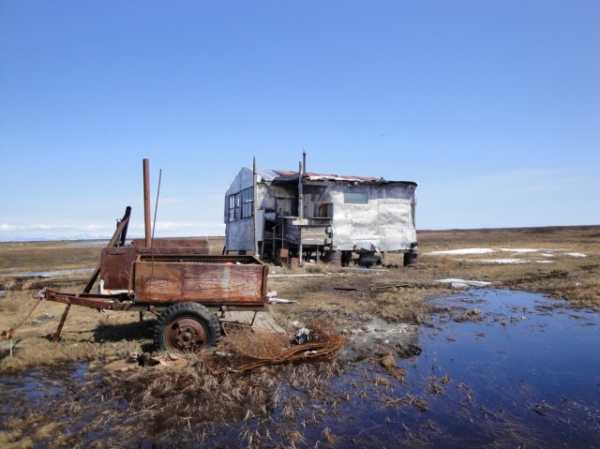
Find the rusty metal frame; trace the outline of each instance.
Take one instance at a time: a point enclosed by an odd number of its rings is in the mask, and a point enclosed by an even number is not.
[[[65,304],[82,306],[92,308],[99,310],[130,310],[134,305],[133,301],[127,299],[127,295],[104,295],[84,293],[76,294],[65,293],[49,289],[44,289],[40,294],[40,299],[44,299]]]
[[[118,223],[115,231],[106,248],[110,248],[121,245],[125,242],[131,213],[131,207],[127,206],[124,214],[122,218]],[[56,341],[60,340],[61,333],[73,302],[65,302],[67,305],[61,317],[59,324],[55,333],[50,339]],[[88,281],[82,293],[84,295],[89,294],[101,271],[101,263],[100,261],[94,272]]]

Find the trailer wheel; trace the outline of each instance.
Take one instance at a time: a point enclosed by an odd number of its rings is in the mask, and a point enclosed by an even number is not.
[[[220,339],[221,335],[219,323],[215,314],[210,312],[206,307],[196,303],[179,303],[169,307],[158,317],[154,333],[154,340],[156,347],[162,350],[166,350],[186,352],[194,351],[206,346],[212,346]]]

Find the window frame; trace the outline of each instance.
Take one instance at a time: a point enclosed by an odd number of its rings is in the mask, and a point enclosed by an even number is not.
[[[344,191],[344,204],[368,204],[369,200],[369,192],[353,191]],[[357,200],[360,196],[361,200]],[[354,199],[351,198],[354,197]]]
[[[254,215],[254,196],[253,187],[249,187],[240,191],[241,196],[241,219],[252,218]]]
[[[235,221],[235,194],[230,194],[228,197],[228,203],[227,201],[228,209],[227,214],[228,222],[230,223]]]

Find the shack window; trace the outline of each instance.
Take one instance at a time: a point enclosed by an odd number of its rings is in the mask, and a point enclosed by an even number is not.
[[[231,195],[229,196],[228,207],[228,221],[231,222],[235,220],[235,195]]]
[[[228,204],[227,203],[228,209],[227,215],[229,223],[241,219],[241,197],[240,193],[229,195]]]
[[[242,213],[241,218],[249,218],[253,216],[254,211],[254,207],[253,188],[251,187],[241,191],[242,209]]]
[[[239,220],[241,217],[241,195],[242,194],[238,193],[236,194],[235,195],[235,220]]]
[[[367,204],[368,202],[368,193],[366,192],[344,192],[344,203],[351,204]]]

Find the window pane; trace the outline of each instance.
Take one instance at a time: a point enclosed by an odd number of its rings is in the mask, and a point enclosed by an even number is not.
[[[344,192],[344,203],[357,204],[367,204],[368,202],[368,193],[364,192]]]

